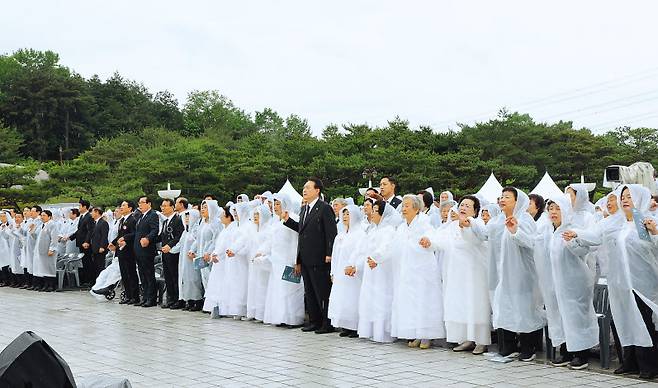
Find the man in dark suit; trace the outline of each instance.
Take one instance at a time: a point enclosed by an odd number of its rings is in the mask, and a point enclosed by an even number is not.
[[[151,307],[156,306],[156,284],[154,262],[156,254],[156,246],[159,230],[159,217],[152,208],[151,200],[145,196],[139,199],[138,205],[141,215],[136,224],[133,247],[141,281],[143,288],[143,302],[134,305],[136,306]]]
[[[402,202],[402,200],[396,196],[397,186],[397,181],[394,177],[390,176],[383,176],[380,181],[380,191],[382,199],[392,206],[395,210]]]
[[[93,220],[89,211],[90,207],[90,202],[86,200],[82,199],[79,202],[79,209],[80,213],[78,221],[78,227],[76,233],[69,236],[69,240],[75,241],[77,247],[83,255],[82,262],[83,266],[80,272],[80,279],[83,284],[88,284],[96,280],[92,277],[93,269],[91,251],[88,245],[85,245],[86,240],[91,228],[93,227]]]
[[[301,273],[304,281],[305,295],[305,303],[309,318],[309,322],[301,331],[315,331],[318,335],[335,331],[327,316],[331,283],[330,273],[332,252],[334,240],[337,234],[337,228],[332,207],[319,198],[323,188],[321,180],[312,177],[305,184],[303,190],[303,197],[306,204],[301,210],[299,223],[290,218],[286,218],[284,224],[291,229],[299,232],[297,255],[295,270],[297,274]]]
[[[114,250],[115,254],[118,258],[122,281],[125,291],[125,298],[118,303],[123,304],[136,304],[140,303],[139,287],[139,281],[137,273],[135,257],[133,248],[135,232],[136,220],[133,216],[135,205],[133,201],[127,200],[121,203],[119,210],[121,217],[118,221],[118,231],[117,236],[110,245],[110,249]]]
[[[181,217],[177,213],[174,208],[175,204],[172,199],[164,199],[161,204],[161,212],[165,219],[158,239],[162,245],[162,255],[163,271],[166,287],[167,302],[162,304],[162,308],[180,309],[185,306],[184,301],[179,301],[178,272],[179,257],[178,244],[184,229]]]
[[[96,280],[98,276],[105,267],[105,258],[107,253],[108,243],[109,224],[102,218],[104,210],[98,207],[94,207],[91,212],[92,222],[92,227],[89,232],[86,243],[90,248],[92,255],[92,270],[90,273],[92,277],[92,282]]]

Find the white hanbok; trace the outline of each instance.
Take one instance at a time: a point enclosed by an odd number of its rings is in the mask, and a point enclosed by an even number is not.
[[[303,279],[298,284],[281,279],[284,271],[287,266],[293,267],[296,262],[298,233],[285,226],[281,220],[275,220],[269,230],[269,252],[267,256],[271,266],[270,275],[268,281],[263,322],[269,324],[284,324],[293,326],[302,324],[304,320],[304,290]],[[280,201],[282,211],[293,211],[288,195],[278,193],[273,196],[275,201]],[[289,217],[297,221],[297,215],[289,213]]]
[[[365,260],[366,235],[361,225],[361,213],[356,205],[349,205],[340,211],[339,221],[343,226],[334,241],[331,265],[331,274],[333,281],[329,301],[328,316],[333,326],[350,330],[357,330],[359,318],[359,296]],[[350,218],[349,229],[344,227],[342,220],[345,209],[349,210]],[[356,273],[352,276],[345,275],[345,269],[348,265],[356,267]]]
[[[491,319],[488,282],[487,281],[487,258],[485,242],[482,233],[475,232],[474,229],[484,230],[484,223],[478,218],[468,218],[472,226],[461,228],[458,220],[449,222],[447,226],[437,233],[437,237],[433,242],[445,253],[443,257],[443,286],[444,318],[446,330],[446,338],[448,342],[461,343],[465,341],[473,341],[480,345],[491,345]]]
[[[436,339],[445,337],[445,332],[441,299],[441,284],[436,280],[440,278],[440,271],[433,247],[427,248],[421,247],[419,243],[422,237],[430,237],[434,234],[427,217],[416,216],[410,224],[402,223],[397,229],[395,244],[394,294],[392,303],[391,336],[406,339]]]
[[[363,275],[359,298],[359,312],[358,333],[360,338],[367,338],[377,342],[393,342],[394,338],[391,335],[391,318],[394,289],[393,279],[394,263],[393,245],[395,244],[395,232],[398,222],[386,217],[399,217],[398,213],[391,207],[385,207],[391,210],[387,214],[386,209],[379,224],[372,223],[366,237],[365,248],[365,261],[363,265]],[[374,268],[370,268],[366,262],[369,256],[378,264]]]
[[[268,256],[270,240],[269,230],[272,220],[272,215],[267,205],[261,204],[253,211],[259,213],[259,222],[250,238],[249,247],[250,247],[248,256],[249,260],[248,293],[247,291],[247,318],[253,318],[262,322],[264,316],[266,297],[271,266]]]

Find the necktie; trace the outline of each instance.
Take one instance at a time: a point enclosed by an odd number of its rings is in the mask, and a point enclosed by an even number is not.
[[[309,205],[305,205],[304,210],[304,216],[303,220],[302,225],[305,225],[307,219],[309,214],[308,214],[310,210]]]
[[[162,233],[163,235],[167,232],[166,231],[168,224],[169,220],[167,218],[164,223],[162,229]]]

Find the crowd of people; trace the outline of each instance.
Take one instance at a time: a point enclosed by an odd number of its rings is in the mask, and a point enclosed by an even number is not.
[[[120,304],[148,307],[156,306],[156,256],[160,255],[167,298],[160,307],[210,313],[211,318],[229,317],[324,334],[339,329],[341,337],[360,338],[386,343],[404,339],[411,348],[428,349],[434,339],[444,339],[456,351],[485,354],[495,334],[499,357],[532,362],[546,326],[553,345],[561,350],[551,364],[576,369],[588,368],[590,350],[599,344],[599,328],[593,302],[595,283],[606,283],[617,339],[623,347],[623,359],[616,374],[639,374],[641,378],[654,379],[658,374],[658,258],[657,197],[641,185],[622,185],[592,205],[585,185],[570,184],[563,194],[547,198],[505,186],[495,204],[475,195],[466,195],[456,200],[448,190],[436,197],[430,190],[398,197],[394,177],[382,177],[379,188],[369,188],[360,207],[350,198],[336,198],[329,203],[324,201],[322,181],[311,177],[303,187],[302,204],[283,193],[266,192],[251,199],[243,193],[221,207],[211,194],[196,206],[184,198],[162,199],[158,213],[148,197],[124,201],[110,213],[81,199],[79,207],[60,215],[36,206],[19,213],[0,211],[0,284],[32,290],[54,291],[56,258],[66,253],[83,253],[82,280],[90,285],[99,277],[108,255],[118,259],[125,296]]]

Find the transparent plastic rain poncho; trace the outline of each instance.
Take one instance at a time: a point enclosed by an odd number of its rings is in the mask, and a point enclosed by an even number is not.
[[[534,220],[527,212],[529,201],[528,195],[516,188],[518,194],[513,216],[518,220],[518,229],[514,235],[505,227],[505,218],[504,214],[490,221],[487,226],[490,248],[497,249],[492,253],[496,262],[497,276],[492,305],[494,328],[500,328],[519,333],[529,333],[544,327],[544,320],[543,304],[540,291],[533,254],[534,240],[536,236],[536,226]]]
[[[649,235],[650,242],[640,238],[635,220],[627,221],[622,205],[621,194],[624,188],[628,186],[640,222],[647,217],[651,192],[642,185],[621,185],[615,192],[619,209],[615,214],[608,217],[601,222],[600,234],[590,230],[578,231],[579,239],[595,244],[603,243],[608,255],[608,274],[607,278],[610,306],[621,344],[627,346],[652,347],[652,342],[635,300],[634,294],[638,295],[653,311],[653,322],[658,324],[658,236]]]
[[[574,222],[572,207],[568,195],[549,198],[559,206],[561,214],[561,224],[555,231],[552,224],[540,231],[535,250],[535,260],[545,306],[549,333],[553,346],[557,347],[566,342],[567,350],[573,352],[589,349],[597,345],[599,337],[597,318],[593,305],[593,293],[595,281],[592,270],[588,265],[586,257],[589,251],[588,247],[579,243],[578,239],[573,239],[567,243],[561,234],[580,226]]]
[[[183,220],[185,228],[179,241],[180,248],[179,259],[179,281],[180,299],[185,301],[194,300],[194,301],[203,299],[203,285],[200,270],[194,268],[194,261],[187,255],[191,252],[194,252],[197,241],[197,237],[200,227],[199,221],[200,217],[199,211],[194,209],[189,209],[182,213],[184,220],[189,213],[189,220],[187,223]]]

